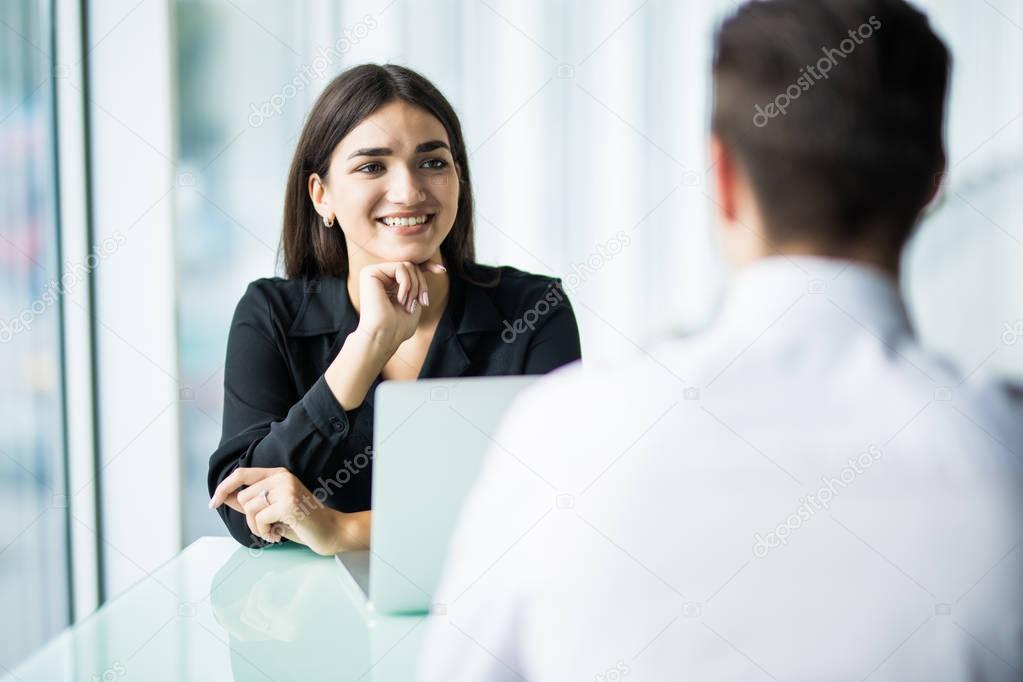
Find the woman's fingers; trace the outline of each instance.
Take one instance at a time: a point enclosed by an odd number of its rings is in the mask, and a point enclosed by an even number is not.
[[[275,542],[274,536],[280,537],[272,528],[275,523],[281,520],[282,516],[287,512],[282,510],[285,505],[276,502],[268,506],[266,506],[254,515],[254,523],[260,536],[269,541]]]
[[[237,502],[244,508],[250,500],[259,495],[265,487],[263,486],[252,485],[241,490],[237,493]]]
[[[393,276],[398,285],[398,290],[396,299],[399,305],[405,306],[410,286],[409,278],[404,268],[400,264],[396,264],[393,274]]]
[[[235,511],[240,513],[244,513],[243,507],[238,501],[238,493],[229,493],[222,503],[226,505]]]
[[[365,268],[361,273],[368,275],[368,279],[359,279],[364,285],[374,279],[380,282],[385,292],[389,295],[393,292],[399,305],[407,308],[409,301],[409,293],[413,284],[410,274],[401,262],[384,262]]]
[[[428,285],[425,272],[422,267],[418,265],[413,267],[420,284],[418,300],[421,305],[425,306],[429,306]]]
[[[413,314],[416,306],[429,306],[429,296],[425,273],[429,272],[438,274],[448,272],[442,264],[429,261],[421,264],[406,261],[404,262],[389,262],[379,263],[367,269],[369,276],[379,280],[388,294],[394,292],[395,298],[398,304],[403,307],[406,313]]]
[[[416,305],[419,303],[419,299],[421,288],[421,283],[417,266],[409,261],[402,264],[408,276],[410,283],[408,302],[406,309],[408,313],[412,314]]]
[[[268,506],[266,501],[261,495],[250,500],[242,507],[246,518],[246,522],[252,534],[266,540],[268,539],[267,534],[260,529],[256,520],[257,514]]]
[[[247,509],[249,504],[264,497],[264,491],[269,489],[270,478],[268,478],[258,484],[249,487],[238,493],[238,501],[243,509]]]
[[[292,506],[290,499],[284,487],[277,487],[264,494],[262,489],[258,490],[258,494],[252,496],[243,506],[247,524],[253,534],[269,542],[278,542],[283,534],[275,527]],[[272,514],[263,514],[272,508]]]
[[[286,469],[282,468],[279,470],[275,469],[271,470],[271,473],[259,481],[258,484],[253,484],[243,490],[238,492],[238,501],[243,506],[252,499],[258,496],[262,496],[264,490],[269,490],[282,478],[282,474],[286,474],[291,473]]]
[[[210,502],[210,507],[215,508],[226,503],[233,509],[244,514],[248,528],[253,535],[270,542],[280,541],[281,533],[273,533],[268,526],[262,526],[257,522],[258,514],[268,507],[266,491],[271,489],[273,482],[286,469],[280,468],[239,467],[218,485]],[[236,492],[240,486],[249,486],[242,490]]]
[[[443,274],[447,272],[446,268],[440,263],[429,261],[421,264],[416,267],[421,283],[420,303],[424,306],[429,306],[430,304],[428,289],[428,280],[425,274],[428,272],[436,274]]]
[[[395,269],[395,277],[399,284],[399,289],[398,304],[402,306],[406,312],[410,312],[412,303],[418,295],[418,280],[409,263],[405,262],[394,263]]]
[[[223,480],[216,488],[209,504],[210,509],[218,508],[229,495],[243,485],[251,485],[280,470],[276,468],[239,467]]]

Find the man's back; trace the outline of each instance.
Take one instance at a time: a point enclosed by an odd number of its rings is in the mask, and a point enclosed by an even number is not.
[[[656,348],[616,369],[565,371],[522,399],[499,435],[482,479],[465,510],[426,653],[428,679],[596,679],[771,679],[802,680],[1019,679],[1023,653],[1023,410],[1020,395],[985,378],[982,368],[966,376],[924,354],[914,341],[894,284],[878,271],[847,262],[795,257],[765,259],[742,271],[720,317],[707,333]],[[456,642],[472,641],[457,658],[458,675],[448,669]]]

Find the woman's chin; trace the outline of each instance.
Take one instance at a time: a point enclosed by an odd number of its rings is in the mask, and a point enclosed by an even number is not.
[[[376,254],[385,261],[392,262],[405,262],[422,263],[427,261],[433,256],[437,249],[431,245],[426,243],[415,244],[399,245],[385,250],[385,252]]]

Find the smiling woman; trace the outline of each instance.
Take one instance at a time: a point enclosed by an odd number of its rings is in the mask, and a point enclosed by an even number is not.
[[[304,126],[289,173],[281,240],[286,278],[264,278],[251,283],[236,309],[228,341],[222,438],[209,466],[210,506],[218,509],[234,538],[249,547],[288,538],[323,554],[368,547],[371,499],[373,391],[382,380],[545,373],[581,357],[575,316],[558,280],[505,267],[489,267],[475,263],[472,189],[462,128],[450,104],[430,82],[414,71],[395,65],[362,65],[342,73],[321,93]],[[527,332],[507,340],[501,333],[508,322],[518,320],[554,290],[558,304]],[[343,469],[353,473],[343,486],[324,485]]]

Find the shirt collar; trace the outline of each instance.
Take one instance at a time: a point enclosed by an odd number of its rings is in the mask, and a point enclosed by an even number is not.
[[[345,278],[327,276],[316,278],[303,277],[303,297],[298,311],[287,333],[293,337],[301,337],[344,332],[345,336],[355,330],[358,324],[358,319],[348,293]],[[501,323],[501,315],[491,298],[484,289],[453,274],[450,278],[449,298],[444,317],[451,323],[445,326],[448,336],[454,329],[454,334],[460,335],[499,330]]]
[[[727,292],[724,305],[715,327],[731,329],[738,328],[764,329],[787,317],[804,333],[822,310],[836,311],[868,331],[886,340],[905,334],[912,335],[912,327],[895,277],[887,272],[863,262],[814,256],[774,256],[760,259],[742,268],[735,276]]]

